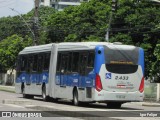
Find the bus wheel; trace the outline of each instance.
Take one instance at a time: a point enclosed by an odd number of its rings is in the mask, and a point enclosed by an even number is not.
[[[76,107],[77,106],[79,105],[78,94],[77,90],[74,90],[73,95],[73,103]]]
[[[48,101],[49,99],[49,98],[46,94],[46,87],[45,84],[42,88],[42,97],[44,101]]]
[[[113,108],[117,109],[121,108],[122,103],[118,102],[110,102],[108,103],[107,104],[108,109],[109,108]]]

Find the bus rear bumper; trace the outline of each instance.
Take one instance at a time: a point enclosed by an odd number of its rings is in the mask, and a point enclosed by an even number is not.
[[[144,95],[144,93],[140,93],[139,91],[131,92],[111,92],[103,90],[99,92],[95,90],[95,93],[94,100],[98,102],[109,102],[113,101],[122,102],[139,102],[143,101]]]

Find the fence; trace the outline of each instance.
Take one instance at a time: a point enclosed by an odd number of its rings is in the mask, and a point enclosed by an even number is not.
[[[157,97],[157,83],[150,83],[149,81],[145,81],[145,87],[144,92],[145,98],[144,99],[148,101],[156,101]]]

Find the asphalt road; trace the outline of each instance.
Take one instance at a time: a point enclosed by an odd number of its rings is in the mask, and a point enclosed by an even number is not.
[[[62,119],[88,119],[97,119],[97,116],[99,120],[102,119],[104,119],[104,117],[108,119],[125,119],[127,120],[129,116],[132,119],[140,119],[148,120],[146,119],[152,120],[152,119],[156,120],[160,119],[159,117],[145,117],[139,117],[146,114],[153,116],[157,113],[160,117],[159,110],[160,112],[160,107],[144,106],[142,106],[142,103],[129,103],[123,104],[121,109],[108,109],[106,106],[106,104],[99,104],[99,103],[81,106],[77,107],[72,105],[72,103],[70,101],[62,100],[55,103],[54,101],[46,102],[42,101],[42,98],[38,97],[36,97],[33,99],[26,99],[21,97],[23,96],[19,94],[6,92],[0,91],[0,111],[29,111],[27,112],[33,111],[37,112],[38,111],[44,112],[45,110],[45,115],[43,116],[50,116],[55,119],[55,118]],[[148,114],[148,111],[153,111],[155,112],[149,112]],[[50,119],[50,117],[45,118],[47,119]],[[44,118],[41,118],[37,120],[44,119]],[[103,116],[103,117],[98,117],[99,116]],[[159,111],[157,112],[154,111]]]

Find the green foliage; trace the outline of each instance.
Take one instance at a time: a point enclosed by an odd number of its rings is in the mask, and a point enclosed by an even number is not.
[[[156,56],[156,61],[152,63],[151,76],[154,76],[155,82],[160,82],[160,44],[157,44],[154,51],[154,55]]]
[[[79,6],[72,6],[67,8],[63,11],[59,12],[56,13],[51,15],[48,22],[48,26],[52,29],[49,29],[49,33],[48,38],[50,38],[51,42],[55,42],[72,41],[84,41],[88,40],[89,37],[90,39],[90,35],[93,35],[100,38],[97,39],[104,41],[105,31],[108,25],[106,21],[106,19],[109,19],[109,16],[105,16],[109,14],[110,6],[102,2],[95,0],[94,0],[87,3],[83,3]]]
[[[26,35],[26,33],[25,29],[26,31],[26,26],[24,24],[22,20],[21,21],[19,16],[14,16],[16,17],[4,17],[0,19],[0,34],[1,38],[0,36],[0,41],[4,39],[9,36],[14,35],[12,34],[17,34],[17,33],[22,35],[22,37],[25,33]]]
[[[145,51],[145,77],[151,77],[155,75],[152,71],[151,69],[156,60],[156,56],[153,54],[156,46],[157,43],[158,45],[158,39],[160,39],[160,33],[159,35],[160,30],[159,28],[160,10],[159,6],[156,5],[147,0],[143,0],[139,1],[135,0],[120,0],[117,12],[113,14],[112,22],[111,27],[111,41],[119,41],[124,43],[125,44],[132,44],[136,46],[142,47]],[[154,72],[158,72],[160,71],[156,71]]]
[[[122,33],[118,33],[118,34],[111,38],[110,41],[111,42],[117,42],[117,41],[122,43],[125,44],[131,44],[129,45],[133,44],[133,42],[131,36],[129,36],[126,34]]]
[[[8,37],[2,41],[0,43],[0,63],[1,69],[0,71],[6,71],[8,69],[13,68],[16,60],[17,54],[18,56],[19,51],[21,51],[24,47],[32,45],[31,44],[31,39],[26,36],[24,40],[23,38],[15,34],[16,35],[13,35],[9,37]]]

